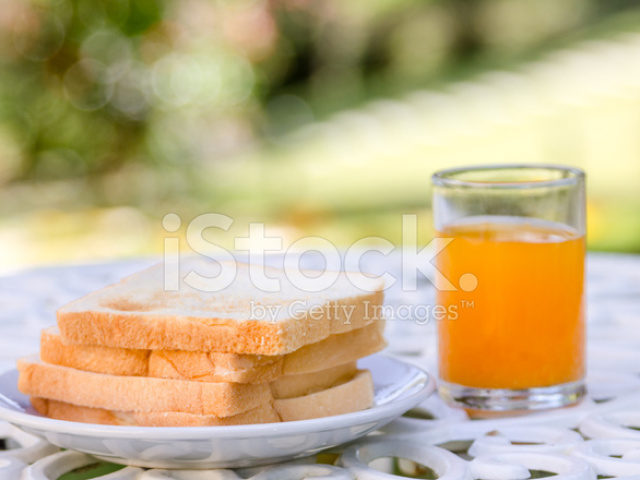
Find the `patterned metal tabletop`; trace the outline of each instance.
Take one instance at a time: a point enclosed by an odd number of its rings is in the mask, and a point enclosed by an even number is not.
[[[313,478],[357,479],[414,478],[516,480],[554,475],[561,479],[591,479],[612,477],[640,480],[640,256],[590,254],[588,260],[588,398],[578,406],[521,417],[470,421],[463,411],[449,408],[435,394],[407,415],[396,420],[380,431],[347,447],[334,449],[314,457],[275,466],[239,470],[191,471],[146,470],[107,464],[82,453],[63,451],[0,421],[0,480],[76,480],[93,478],[150,480],[171,479],[193,480],[250,478],[255,480]],[[116,281],[126,275],[154,263],[158,259],[139,259],[130,261],[88,265],[71,265],[39,268],[0,277],[0,370],[14,368],[16,359],[38,351],[40,329],[55,323],[55,310],[66,302]],[[388,322],[387,335],[390,346],[386,351],[436,373],[435,330],[431,323],[409,318]],[[417,292],[408,293],[392,287],[384,300],[388,305],[433,303],[433,290],[426,280]],[[372,272],[399,269],[399,255],[372,258],[364,268]]]

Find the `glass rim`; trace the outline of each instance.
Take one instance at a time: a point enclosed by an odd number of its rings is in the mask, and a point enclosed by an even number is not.
[[[535,187],[549,187],[573,185],[577,183],[585,177],[584,171],[576,167],[554,164],[488,164],[482,165],[450,168],[437,171],[432,176],[432,182],[434,186],[481,188],[523,189]],[[545,180],[528,180],[520,182],[500,182],[464,180],[448,177],[458,174],[476,171],[509,170],[516,170],[520,169],[543,170],[565,172],[571,175],[560,178]]]

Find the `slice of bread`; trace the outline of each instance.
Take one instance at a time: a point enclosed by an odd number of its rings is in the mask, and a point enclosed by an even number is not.
[[[351,380],[333,387],[308,395],[286,399],[274,400],[274,406],[282,421],[305,420],[349,413],[366,409],[372,406],[374,401],[374,389],[371,373],[367,370],[358,371]]]
[[[383,334],[385,326],[385,320],[377,320],[372,324],[344,334],[333,335],[321,342],[307,345],[289,354],[284,357],[283,374],[287,375],[298,374],[320,371],[333,366],[348,363],[373,354],[385,348],[387,344]]]
[[[274,381],[270,384],[273,397],[276,399],[283,399],[302,396],[311,394],[345,382],[353,378],[357,370],[357,362],[351,362],[346,364],[341,365],[317,372],[283,376]]]
[[[330,336],[323,340],[303,347],[295,352],[282,356],[271,356],[227,353],[168,350],[151,351],[98,346],[64,345],[55,326],[42,331],[40,356],[43,362],[92,372],[119,375],[131,375],[213,382],[260,383],[272,381],[284,374],[293,375],[315,372],[345,364],[380,351],[387,345],[383,337],[384,321],[376,321],[364,327],[344,333]]]
[[[230,353],[175,351],[170,350],[158,351],[130,349],[92,345],[64,345],[56,326],[41,331],[40,356],[43,362],[92,372],[116,375],[146,376],[212,382],[239,383],[261,383],[268,382],[282,375],[283,356],[269,356],[234,354]]]
[[[205,351],[266,355],[281,355],[292,352],[305,345],[323,340],[332,334],[344,333],[364,326],[379,318],[384,286],[382,281],[371,281],[372,289],[366,291],[355,287],[344,272],[340,272],[334,284],[319,292],[310,292],[296,286],[288,278],[283,270],[264,267],[267,277],[278,280],[282,286],[278,292],[263,292],[252,283],[249,264],[237,264],[237,274],[231,286],[217,292],[204,292],[193,286],[195,275],[211,279],[219,274],[220,264],[201,257],[181,261],[179,289],[175,291],[164,289],[164,265],[160,264],[130,276],[115,284],[76,300],[58,310],[57,319],[63,341],[68,344],[97,345],[133,349]]]
[[[148,374],[148,364],[151,351],[147,350],[113,348],[100,346],[64,345],[56,326],[42,330],[40,340],[40,357],[43,362],[91,372],[118,375],[145,376]]]
[[[280,419],[271,403],[264,404],[242,413],[227,417],[220,417],[212,415],[202,415],[179,412],[126,412],[79,406],[68,403],[37,397],[31,397],[31,402],[36,411],[50,418],[76,422],[111,425],[132,426],[158,426],[183,427],[206,426],[222,426],[280,422]]]
[[[18,360],[19,379],[18,388],[24,394],[51,399],[83,406],[111,410],[147,412],[177,412],[224,417],[233,416],[270,402],[272,395],[268,384],[213,383],[131,376],[118,376],[89,372],[41,362],[36,356]]]
[[[254,355],[243,355],[272,360],[269,362],[257,362],[255,367],[248,369],[229,369],[222,367],[218,361],[219,357],[238,354],[221,354],[213,352],[193,352],[173,350],[150,351],[147,374],[152,377],[182,379],[188,379],[196,381],[209,382],[263,383],[271,381],[282,376],[283,356],[275,356],[271,357]]]
[[[350,413],[368,408],[373,405],[373,386],[370,371],[359,371],[352,379],[321,391],[303,396],[270,402],[234,416],[220,417],[213,415],[203,415],[172,411],[164,412],[142,412],[113,410],[76,405],[66,402],[38,397],[31,397],[32,406],[40,413],[48,417],[61,420],[112,425],[163,426],[216,426],[263,423],[301,420]]]

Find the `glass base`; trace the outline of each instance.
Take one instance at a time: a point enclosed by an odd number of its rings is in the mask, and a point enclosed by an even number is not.
[[[468,409],[481,411],[523,413],[533,410],[559,408],[575,404],[585,396],[586,389],[583,381],[572,382],[553,386],[514,390],[510,389],[489,389],[461,386],[456,384],[439,381],[439,394],[448,404]]]

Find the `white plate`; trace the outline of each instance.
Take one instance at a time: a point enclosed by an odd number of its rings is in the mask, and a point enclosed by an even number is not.
[[[320,451],[361,437],[383,426],[426,399],[435,390],[435,382],[432,377],[418,367],[384,355],[374,355],[360,361],[359,367],[368,369],[372,372],[375,388],[375,402],[372,408],[354,413],[304,421],[252,425],[201,427],[139,427],[109,426],[56,420],[43,417],[32,408],[27,397],[17,390],[17,371],[13,370],[0,376],[0,417],[26,431],[41,436],[54,445],[91,454],[107,461],[129,465],[160,468],[235,468],[278,462],[314,454]]]

